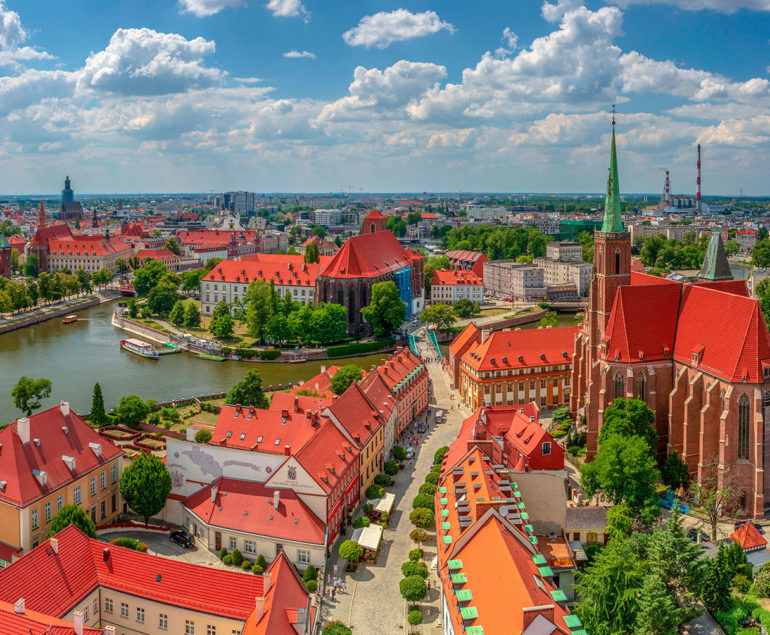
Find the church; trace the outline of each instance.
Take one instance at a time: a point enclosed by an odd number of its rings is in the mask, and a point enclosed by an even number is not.
[[[586,317],[575,339],[570,399],[571,411],[586,424],[587,461],[595,456],[605,409],[617,398],[642,398],[655,413],[655,425],[659,436],[658,461],[675,449],[685,461],[692,481],[717,476],[720,489],[730,489],[736,514],[762,520],[770,503],[770,472],[766,476],[763,463],[770,458],[770,409],[770,336],[758,301],[749,298],[745,281],[733,280],[719,233],[713,232],[701,271],[695,283],[679,282],[632,271],[630,237],[621,220],[614,118],[604,221],[594,238],[594,268]]]

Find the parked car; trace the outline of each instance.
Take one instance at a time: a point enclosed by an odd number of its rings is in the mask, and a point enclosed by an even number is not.
[[[189,548],[193,547],[194,543],[194,539],[191,533],[185,529],[181,529],[177,530],[172,530],[169,535],[169,540],[176,543],[185,548]]]
[[[406,456],[408,460],[411,460],[413,458],[414,454],[414,448],[412,447],[408,447]]]
[[[702,543],[710,541],[710,537],[704,532],[693,527],[692,527],[687,530],[686,534],[688,539],[692,542],[698,542]]]
[[[418,432],[421,433],[425,432],[426,429],[424,425],[423,424],[419,424],[417,428]]]

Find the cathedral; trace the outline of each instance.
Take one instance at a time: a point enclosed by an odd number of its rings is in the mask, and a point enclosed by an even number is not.
[[[732,491],[733,505],[737,514],[760,520],[765,517],[766,503],[770,508],[770,473],[764,473],[764,461],[770,457],[770,336],[758,301],[749,298],[745,281],[733,280],[719,233],[713,232],[699,278],[691,283],[670,280],[632,271],[630,234],[624,228],[621,217],[614,119],[603,226],[595,233],[594,262],[586,320],[575,338],[570,400],[571,410],[586,424],[587,460],[595,456],[604,412],[616,398],[642,398],[655,414],[655,425],[659,436],[658,461],[675,449],[685,461],[692,481],[717,476],[719,488]]]

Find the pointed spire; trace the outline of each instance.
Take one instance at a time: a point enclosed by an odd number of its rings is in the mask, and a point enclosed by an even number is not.
[[[45,215],[44,202],[41,200],[40,202],[38,218],[38,228],[45,227],[46,223],[45,219]]]
[[[615,107],[613,104],[612,115],[612,131],[611,150],[605,207],[605,212],[601,232],[623,232],[624,230],[621,218],[618,172],[615,133]]]
[[[706,280],[722,280],[733,279],[728,260],[724,248],[719,229],[717,227],[711,235],[701,271],[697,277]]]

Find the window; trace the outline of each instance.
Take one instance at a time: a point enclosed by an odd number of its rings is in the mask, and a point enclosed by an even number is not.
[[[160,613],[162,614],[159,614],[159,619],[158,628],[162,630],[167,630],[168,628],[168,616],[165,614]]]
[[[244,551],[247,553],[256,553],[256,548],[255,541],[251,540],[245,540],[244,543]]]
[[[637,379],[637,397],[642,400],[646,400],[646,375],[642,372]]]
[[[542,445],[541,449],[542,453],[543,456],[547,456],[551,454],[551,443],[549,442],[544,442]]]
[[[95,476],[90,478],[90,494],[91,496],[95,496],[96,494],[96,478]]]
[[[87,623],[89,618],[89,613],[88,606],[85,606],[83,609],[83,619],[85,623]]]
[[[139,623],[144,623],[145,616],[145,612],[143,608],[141,608],[137,607],[136,612],[136,621]]]
[[[56,502],[57,514],[62,508],[64,503],[64,499],[63,495],[58,495],[57,498]]]
[[[106,598],[104,608],[105,612],[111,614],[113,611],[113,600],[110,598]]]
[[[96,506],[92,506],[90,510],[90,515],[93,522],[96,523],[97,519],[97,515]]]
[[[592,545],[597,544],[598,540],[597,534],[593,532],[588,532],[587,535],[587,543],[588,545]]]
[[[80,485],[73,487],[73,500],[76,505],[77,505],[81,504],[82,500],[81,487]]]
[[[96,615],[98,611],[98,598],[94,598],[93,603],[93,611],[94,615]]]
[[[127,619],[128,617],[128,604],[124,603],[121,603],[120,616],[123,618]]]
[[[106,473],[107,472],[103,471],[100,474],[100,489],[102,490],[106,489]]]
[[[117,466],[113,464],[110,468],[110,483],[114,485],[117,481]]]
[[[114,513],[117,511],[117,498],[115,493],[114,492],[111,496],[111,512]]]
[[[615,399],[624,398],[624,382],[623,377],[621,372],[619,372],[615,375],[614,382],[614,387]]]
[[[185,635],[194,635],[195,631],[194,628],[194,624],[195,623],[190,620],[185,620]]]
[[[306,550],[298,550],[297,562],[303,564],[310,564],[310,552]]]
[[[52,503],[49,501],[45,503],[44,508],[44,514],[45,522],[47,523],[51,521],[52,515]]]
[[[107,516],[106,505],[106,500],[101,500],[100,505],[100,518],[104,520]]]
[[[620,250],[616,248],[615,257],[615,272],[616,274],[620,273]]]
[[[39,527],[39,517],[38,519],[39,514],[37,509],[35,509],[31,511],[31,526],[33,530],[38,529]]]
[[[231,536],[230,538],[229,536],[229,548],[231,551],[237,548],[237,543],[236,538]]]
[[[749,436],[750,402],[747,394],[742,394],[738,403],[738,459],[749,459]]]
[[[216,635],[216,626],[211,625],[207,625],[207,634],[205,635]]]

